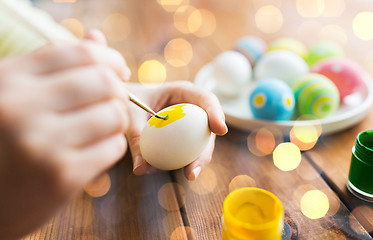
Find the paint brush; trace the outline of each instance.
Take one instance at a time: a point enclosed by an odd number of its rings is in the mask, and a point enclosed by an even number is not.
[[[0,47],[0,56],[17,53],[27,53],[47,43],[53,44],[58,40],[77,41],[77,38],[66,29],[54,22],[50,16],[44,12],[38,9],[33,7],[30,3],[11,0],[0,0],[0,22],[3,21],[12,24],[0,24],[0,39],[6,39],[2,42],[5,42],[4,46]],[[126,90],[128,92],[129,100],[152,115],[160,119],[166,120],[168,116],[159,116],[148,106],[141,101],[134,95]],[[31,45],[28,37],[29,37],[35,41]],[[17,45],[20,40],[29,42],[21,42]]]
[[[141,108],[149,113],[153,116],[160,119],[166,120],[168,119],[168,115],[164,116],[157,115],[152,109],[139,100],[136,96],[129,92],[128,93],[130,101],[134,103]]]

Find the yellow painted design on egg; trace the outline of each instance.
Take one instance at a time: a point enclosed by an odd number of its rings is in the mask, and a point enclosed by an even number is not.
[[[290,97],[287,97],[286,99],[286,103],[289,107],[290,106],[292,105],[292,101]]]
[[[262,94],[258,94],[254,97],[254,101],[253,102],[255,106],[260,108],[261,107],[265,104],[265,100],[266,100],[265,96]]]
[[[183,110],[182,107],[183,107],[187,104],[178,104],[180,105],[175,105],[167,108],[157,113],[160,116],[168,116],[168,118],[166,120],[162,119],[160,119],[154,116],[149,119],[148,124],[149,122],[149,127],[155,126],[157,128],[161,128],[166,126],[186,116],[186,114]]]
[[[285,108],[290,110],[293,106],[294,105],[294,101],[292,97],[288,95],[284,95],[286,96],[283,96],[283,101],[282,99]]]

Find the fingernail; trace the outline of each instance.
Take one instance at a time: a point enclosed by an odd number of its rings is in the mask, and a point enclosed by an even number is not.
[[[224,129],[225,127],[224,132],[225,135],[228,131],[228,128],[225,122],[224,124]]]
[[[223,119],[221,119],[221,123],[224,127],[224,133],[225,135],[228,131],[228,128],[225,122],[225,118]]]
[[[225,115],[223,112],[220,116],[220,122],[225,125],[226,124],[225,121]]]
[[[142,165],[143,161],[141,156],[137,156],[134,158],[133,167],[133,171],[135,171],[138,167]]]
[[[189,180],[192,181],[196,180],[201,171],[201,167],[199,166],[195,168],[194,168],[191,175],[192,175]]]

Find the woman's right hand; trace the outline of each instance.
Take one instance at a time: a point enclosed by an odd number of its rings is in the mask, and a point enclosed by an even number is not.
[[[119,53],[103,45],[85,40],[78,43],[44,47],[29,55],[0,60],[0,235],[0,239],[10,239],[22,236],[38,227],[54,214],[56,210],[92,179],[118,161],[127,150],[127,143],[124,134],[128,127],[128,96],[121,81],[128,79],[130,73],[124,60]]]

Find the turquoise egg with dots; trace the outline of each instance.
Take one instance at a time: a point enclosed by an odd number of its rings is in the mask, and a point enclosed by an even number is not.
[[[254,118],[257,119],[269,120],[273,121],[288,120],[292,117],[295,110],[295,99],[294,94],[292,90],[288,85],[288,84],[281,80],[276,78],[269,78],[258,81],[250,94],[249,99],[249,106]]]
[[[314,73],[310,73],[297,80],[294,84],[292,88],[295,94],[296,104],[296,109],[299,114],[308,119],[317,119],[327,117],[338,109],[340,101],[340,97],[339,92],[335,84],[331,80],[324,76],[320,74]]]

